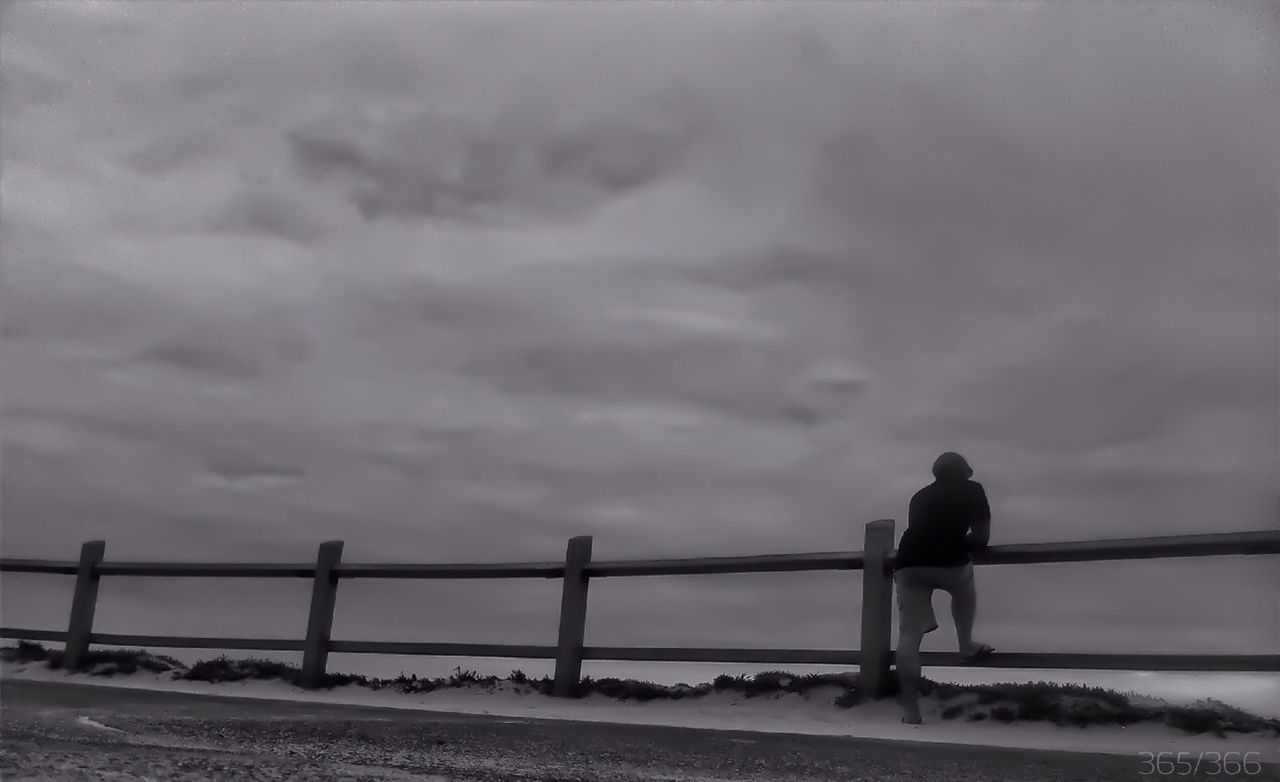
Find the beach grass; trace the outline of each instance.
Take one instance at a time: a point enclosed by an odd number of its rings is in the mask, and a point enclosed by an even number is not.
[[[1040,681],[981,684],[956,684],[922,679],[922,696],[938,700],[942,719],[1008,723],[1046,722],[1061,726],[1126,725],[1156,722],[1190,734],[1280,734],[1280,720],[1256,715],[1209,698],[1191,705],[1137,702],[1150,699],[1096,687]],[[575,693],[576,697],[598,696],[619,701],[649,702],[690,700],[729,693],[747,699],[790,694],[808,698],[821,694],[831,698],[833,707],[851,709],[869,700],[857,673],[816,673],[799,675],[777,670],[750,675],[721,675],[706,683],[667,685],[633,679],[582,677]],[[218,657],[187,666],[174,658],[137,649],[90,649],[83,670],[90,675],[104,677],[135,674],[138,670],[170,675],[171,679],[214,683],[250,680],[276,680],[299,686],[302,672],[298,666],[267,659]],[[413,694],[451,688],[512,688],[518,691],[549,696],[553,690],[551,677],[533,678],[516,669],[505,678],[456,668],[449,677],[429,678],[403,674],[391,679],[328,672],[321,686],[327,689],[351,686]],[[15,646],[0,648],[0,659],[10,662],[41,663],[54,670],[62,667],[62,651],[22,640]],[[889,696],[896,694],[897,678],[891,675]]]

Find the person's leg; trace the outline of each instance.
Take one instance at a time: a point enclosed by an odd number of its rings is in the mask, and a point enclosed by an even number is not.
[[[894,575],[899,611],[899,639],[895,657],[895,666],[900,688],[899,699],[904,712],[903,721],[909,724],[919,724],[922,720],[919,705],[919,684],[921,676],[920,647],[924,635],[938,627],[931,603],[933,587],[922,568],[905,568]]]
[[[976,617],[977,596],[972,563],[958,569],[947,590],[951,596],[951,610],[956,629],[959,651],[963,656],[970,656],[981,649],[983,645],[975,642],[972,635]]]
[[[919,703],[919,686],[921,675],[920,646],[924,635],[917,630],[907,632],[900,632],[895,658],[897,675],[900,687],[899,701],[903,710],[903,722],[909,724],[920,724],[922,720]]]

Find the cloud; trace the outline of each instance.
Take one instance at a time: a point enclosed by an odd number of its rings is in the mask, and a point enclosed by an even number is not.
[[[898,517],[937,452],[956,447],[972,458],[992,496],[1000,542],[1273,527],[1277,454],[1277,114],[1273,15],[1266,4],[1164,4],[1153,6],[830,4],[742,7],[328,4],[308,8],[305,24],[292,4],[26,4],[4,8],[0,65],[4,127],[2,193],[5,547],[26,556],[64,557],[87,534],[138,557],[312,555],[316,540],[343,537],[353,558],[558,558],[569,535],[598,533],[597,548],[616,556],[858,548],[861,520]],[[793,606],[807,587],[751,590],[720,630],[731,635],[768,600]],[[1238,619],[1259,645],[1274,635],[1274,616],[1238,606]],[[992,622],[1029,627],[1013,602],[993,594]],[[1085,594],[1064,626],[1092,626]],[[671,596],[717,594],[701,585],[663,587]],[[672,633],[704,623],[673,608]]]
[[[623,119],[516,117],[504,115],[483,125],[450,111],[399,111],[362,116],[341,112],[309,122],[286,133],[294,159],[302,173],[321,182],[337,182],[365,218],[478,217],[479,210],[503,208],[520,214],[552,199],[577,211],[652,183],[676,170],[688,155],[693,130],[679,118],[641,114]]]

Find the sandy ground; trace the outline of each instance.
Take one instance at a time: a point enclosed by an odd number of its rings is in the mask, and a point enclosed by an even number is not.
[[[464,782],[710,782],[816,782],[821,779],[848,782],[1101,782],[1144,779],[1248,780],[1280,778],[1280,766],[1266,766],[1251,775],[1206,766],[1196,774],[1150,775],[1143,756],[971,747],[946,744],[500,717],[177,693],[152,690],[0,679],[0,777],[9,782],[169,781],[356,782]]]
[[[308,691],[277,681],[218,683],[173,681],[168,674],[141,673],[107,678],[51,670],[41,663],[4,663],[0,664],[0,678],[11,680],[80,683],[147,690],[355,706],[372,706],[417,711],[707,729],[849,737],[977,746],[1055,750],[1135,756],[1145,753],[1253,753],[1252,758],[1271,763],[1280,762],[1280,741],[1273,735],[1192,735],[1160,725],[1061,727],[1047,723],[1004,724],[941,719],[939,701],[923,699],[925,725],[903,726],[897,705],[891,701],[870,702],[847,710],[831,705],[837,692],[818,690],[805,695],[785,694],[747,699],[740,695],[714,694],[696,700],[636,702],[620,702],[596,695],[580,700],[554,699],[504,684],[492,689],[476,686],[414,694],[347,686],[330,691]]]

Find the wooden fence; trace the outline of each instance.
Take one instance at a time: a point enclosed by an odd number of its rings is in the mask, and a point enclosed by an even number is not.
[[[583,660],[703,662],[858,666],[869,693],[884,694],[894,655],[891,649],[894,521],[880,520],[866,524],[863,551],[686,559],[591,561],[592,537],[571,538],[564,562],[489,564],[342,564],[343,541],[322,542],[316,563],[284,564],[106,562],[104,541],[84,542],[78,562],[0,558],[0,572],[73,575],[77,578],[67,631],[0,628],[0,638],[64,642],[64,666],[81,668],[90,645],[303,652],[302,683],[307,687],[321,686],[328,653],[352,653],[555,659],[554,694],[566,698],[576,694]],[[589,581],[597,578],[862,570],[862,614],[859,650],[598,647],[584,645]],[[362,641],[332,640],[330,636],[339,580],[358,578],[409,579],[476,579],[531,578],[564,580],[556,646]],[[314,581],[306,639],[206,638],[96,633],[93,626],[99,579],[114,576],[230,578],[305,578]],[[978,565],[1053,563],[1158,558],[1280,554],[1280,530],[1216,534],[993,546],[976,559]],[[985,666],[1043,669],[1186,670],[1205,671],[1280,671],[1280,654],[1245,655],[1033,653],[1003,651],[981,663]],[[923,663],[930,665],[960,665],[957,653],[924,652]]]

